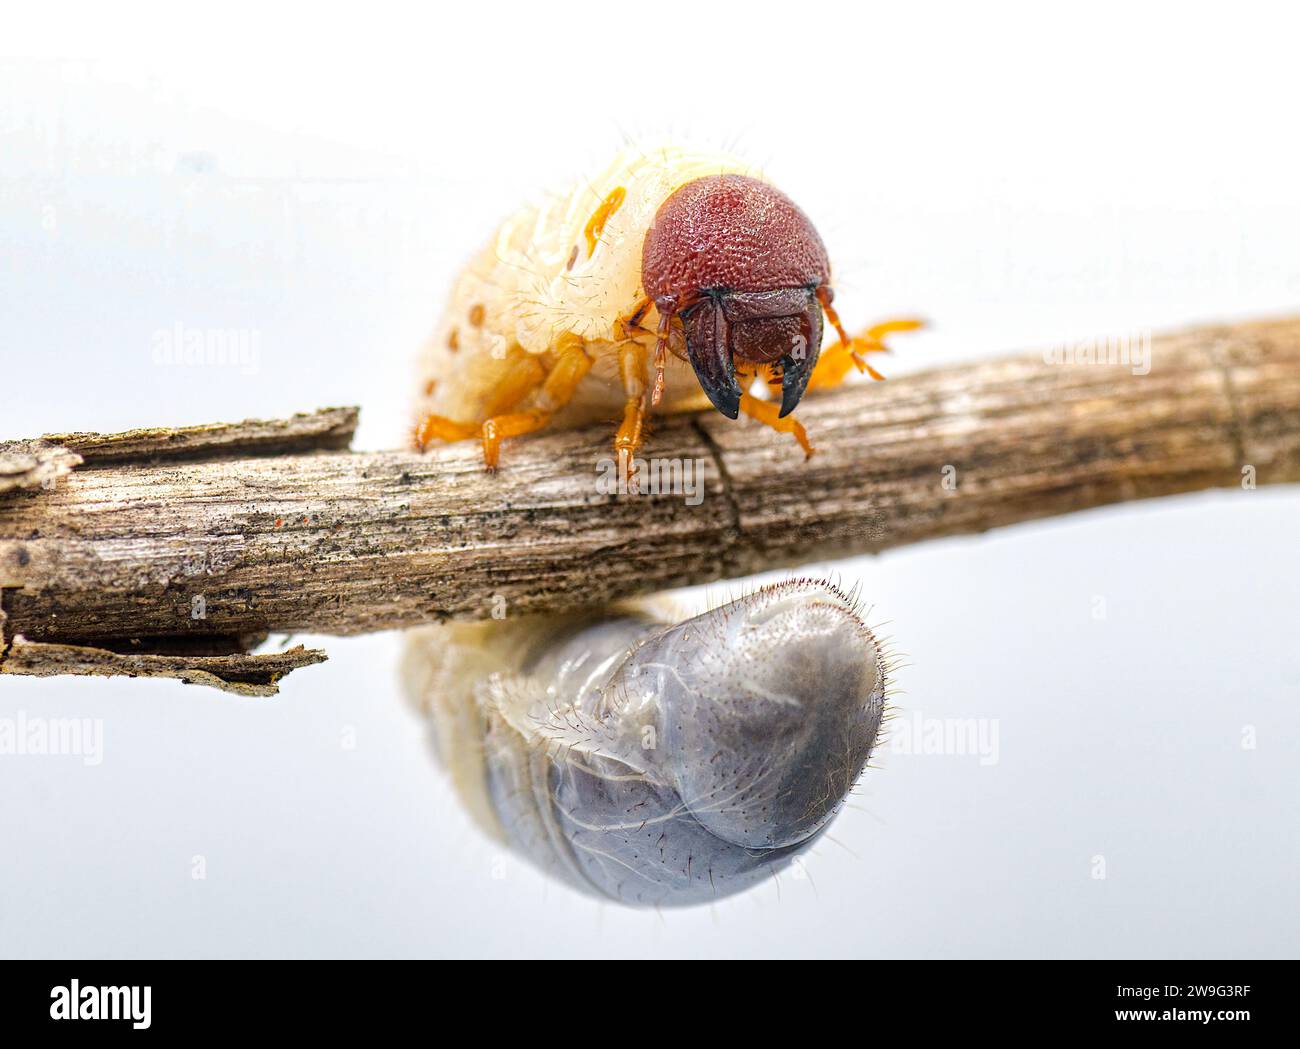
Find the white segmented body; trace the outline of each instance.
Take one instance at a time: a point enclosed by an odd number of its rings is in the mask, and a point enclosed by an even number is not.
[[[512,352],[546,356],[566,332],[584,339],[594,367],[556,422],[562,426],[616,417],[624,399],[614,352],[621,339],[616,322],[632,314],[642,300],[641,265],[644,236],[660,205],[681,185],[707,175],[739,173],[762,177],[751,165],[726,155],[667,148],[623,150],[609,168],[541,206],[525,208],[508,219],[456,280],[444,316],[421,354],[419,411],[466,423],[481,422]],[[670,354],[665,395],[658,410],[677,411],[708,407],[690,366]],[[600,225],[599,239],[590,250],[587,233],[591,220],[621,187],[624,195]],[[651,333],[657,328],[658,316],[652,306],[640,322]],[[634,339],[653,348],[653,334],[634,335]]]
[[[413,633],[405,665],[408,694],[431,717],[441,757],[464,804],[483,830],[575,887],[637,906],[706,903],[768,877],[821,833],[864,768],[881,724],[886,692],[886,666],[879,646],[850,599],[827,584],[805,580],[769,587],[674,626],[636,613],[432,626]]]

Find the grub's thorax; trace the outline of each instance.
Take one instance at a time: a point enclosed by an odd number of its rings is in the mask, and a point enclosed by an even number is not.
[[[736,360],[767,367],[782,381],[781,417],[790,413],[799,402],[817,360],[822,336],[822,305],[830,305],[829,264],[824,244],[807,216],[787,197],[768,183],[744,175],[726,174],[695,179],[678,188],[659,208],[646,235],[642,257],[642,281],[646,295],[654,302],[663,321],[661,343],[671,316],[681,317],[688,355],[704,392],[717,409],[730,418],[737,418],[742,392],[736,373]]]

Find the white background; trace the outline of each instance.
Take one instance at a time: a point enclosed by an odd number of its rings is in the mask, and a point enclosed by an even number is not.
[[[276,415],[335,403],[364,406],[358,447],[395,446],[409,425],[411,359],[456,269],[514,205],[606,161],[627,136],[688,138],[750,155],[816,219],[836,264],[838,301],[849,325],[919,311],[934,322],[885,364],[889,374],[1069,339],[1292,311],[1300,304],[1296,26],[1285,6],[734,4],[423,5],[423,13],[369,2],[343,14],[255,5],[65,8],[5,17],[0,94],[0,438]],[[327,641],[330,663],[293,673],[276,700],[246,701],[170,682],[0,680],[0,715],[103,718],[103,764],[68,757],[0,755],[0,951],[7,955],[1294,956],[1300,943],[1297,746],[1300,742],[1296,490],[1261,486],[1115,508],[843,564],[910,663],[899,675],[901,717],[997,719],[1000,759],[886,752],[799,875],[712,907],[658,914],[625,910],[574,895],[483,843],[457,809],[395,684],[399,635]],[[257,332],[257,370],[156,365],[154,336],[176,324]]]

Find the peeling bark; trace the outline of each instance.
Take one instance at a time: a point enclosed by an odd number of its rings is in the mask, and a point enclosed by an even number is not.
[[[32,642],[19,635],[7,646],[0,664],[0,673],[45,677],[58,675],[151,677],[177,679],[185,683],[212,686],[225,692],[248,697],[262,697],[277,694],[279,680],[292,670],[326,661],[326,653],[298,646],[282,652],[254,654],[236,653],[224,655],[160,655],[147,652],[125,653],[89,646]]]

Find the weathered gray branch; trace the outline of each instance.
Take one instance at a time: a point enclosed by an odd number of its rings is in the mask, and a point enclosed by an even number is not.
[[[202,659],[237,657],[252,636],[272,632],[359,633],[447,618],[550,611],[802,562],[871,551],[1134,499],[1243,484],[1243,470],[1261,484],[1300,482],[1300,317],[1157,336],[1146,376],[1123,366],[1048,363],[1040,353],[950,368],[809,397],[799,409],[819,452],[806,463],[789,438],[712,413],[658,422],[643,454],[700,466],[704,496],[605,494],[600,486],[611,437],[607,426],[509,441],[499,474],[487,475],[474,442],[416,452],[346,452],[356,412],[338,409],[283,421],[141,431],[112,436],[66,434],[0,448],[0,672],[32,672],[33,645],[56,644],[159,655],[182,677]],[[179,639],[206,646],[205,655],[162,653]],[[223,681],[239,683],[255,670],[231,664]]]
[[[44,677],[65,675],[150,677],[173,678],[192,684],[208,685],[233,694],[248,696],[269,696],[277,693],[279,679],[294,669],[326,661],[325,653],[298,645],[283,652],[208,654],[163,654],[146,650],[139,652],[120,652],[96,645],[72,645],[31,642],[19,634],[5,650],[1,671],[5,673]]]

